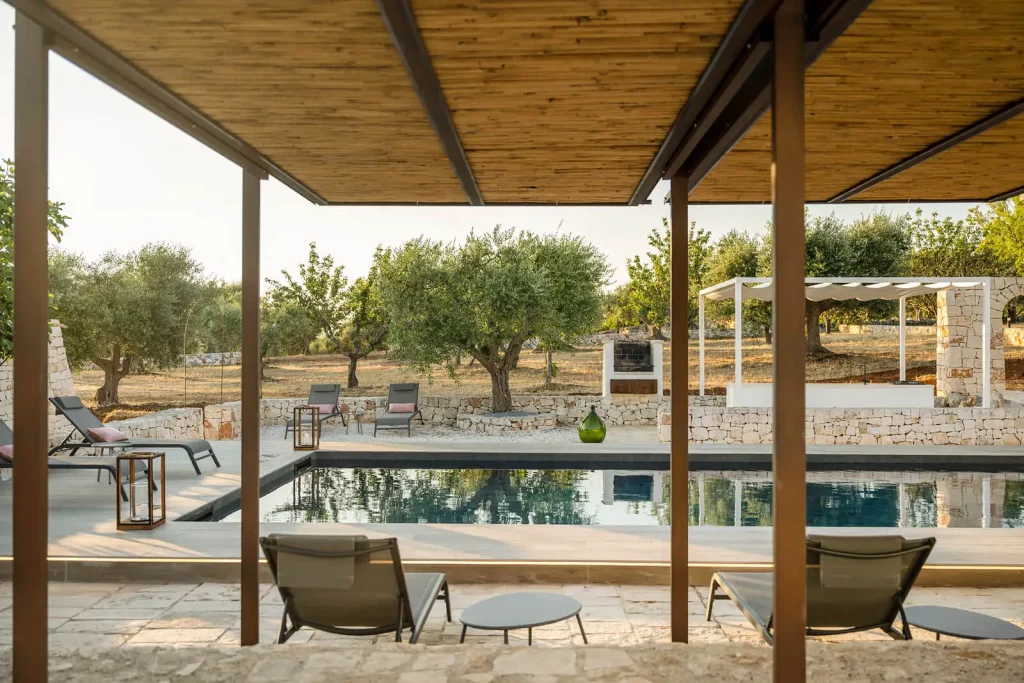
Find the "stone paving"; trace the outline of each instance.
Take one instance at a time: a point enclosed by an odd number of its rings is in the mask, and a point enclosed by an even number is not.
[[[239,587],[235,584],[150,584],[50,583],[49,644],[52,649],[107,649],[157,645],[179,647],[237,646],[239,642]],[[443,605],[435,606],[420,642],[424,644],[458,644],[461,627],[457,620],[463,608],[486,597],[515,590],[551,590],[575,596],[583,603],[582,618],[591,644],[623,646],[669,642],[669,589],[665,586],[458,584],[452,586],[453,623],[445,623]],[[916,588],[908,604],[937,604],[966,608],[1024,625],[1024,588]],[[716,602],[714,622],[704,621],[707,588],[691,587],[689,593],[690,643],[739,643],[762,646],[759,636],[730,601]],[[289,640],[289,644],[324,644],[356,648],[393,643],[393,636],[347,637],[302,629]],[[261,586],[260,642],[275,642],[282,606],[277,591],[270,585]],[[543,647],[582,645],[582,638],[574,620],[534,629],[535,645]],[[0,646],[11,645],[11,584],[2,583],[0,589]],[[466,641],[486,645],[501,645],[501,633],[470,630]],[[881,633],[863,633],[827,639],[831,642],[855,640],[888,641]],[[526,631],[510,633],[510,645],[526,645]]]

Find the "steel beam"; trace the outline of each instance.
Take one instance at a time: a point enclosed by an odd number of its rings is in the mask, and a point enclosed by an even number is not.
[[[678,151],[685,138],[694,138],[694,128],[701,128],[701,120],[708,120],[707,107],[724,99],[728,102],[728,84],[736,79],[738,62],[748,62],[752,48],[751,41],[764,21],[769,18],[781,0],[746,0],[740,9],[701,76],[689,95],[629,200],[629,205],[639,205],[645,202],[659,180],[663,177],[673,177],[678,170],[678,165],[668,170],[669,161]]]
[[[376,0],[379,12],[392,38],[393,43],[407,70],[427,115],[470,203],[479,206],[485,203],[454,123],[440,84],[416,22],[415,16],[408,0]]]
[[[260,389],[260,179],[255,175],[243,170],[242,195],[242,307],[241,434],[241,529],[240,547],[241,567],[241,645],[253,645],[259,643],[259,589],[258,574],[259,544]]]
[[[257,175],[272,176],[311,202],[322,205],[327,203],[323,197],[262,154],[137,68],[128,60],[89,34],[41,0],[6,0],[15,8],[42,26],[52,35],[52,48],[65,58],[230,160]]]
[[[990,203],[1008,200],[1018,196],[1024,195],[1024,186],[1019,187],[1001,194],[998,194],[988,199],[987,202]]]
[[[688,241],[687,178],[680,176],[672,177],[671,239],[670,276],[671,287],[670,318],[673,330],[682,331],[673,337],[671,348],[671,397],[672,420],[670,436],[671,521],[671,570],[671,608],[671,637],[673,642],[688,642],[688,531],[689,509],[688,483],[689,469],[688,444]]]
[[[48,596],[47,550],[48,540],[48,413],[47,408],[49,323],[47,246],[48,242],[48,38],[45,29],[22,12],[17,12],[15,28],[14,149],[16,199],[14,210],[14,324],[13,410],[15,462],[13,474],[13,676],[15,683],[43,683],[47,680]]]
[[[773,680],[777,683],[802,683],[805,679],[806,580],[806,549],[805,352],[804,325],[805,299],[805,228],[804,221],[805,179],[804,66],[805,36],[803,0],[787,0],[775,15],[775,44],[773,64],[772,111],[773,280],[775,291],[773,306],[773,560]]]
[[[772,69],[772,56],[770,52],[755,66],[750,68],[750,75],[718,117],[686,160],[679,160],[680,166],[690,179],[690,192],[694,190],[719,162],[743,137],[768,109],[771,101]],[[812,4],[807,8],[805,24],[806,38],[803,57],[804,69],[809,68],[817,59],[860,15],[872,0],[832,0]]]
[[[1024,113],[1024,97],[992,114],[921,150],[841,192],[829,199],[828,203],[842,202],[939,154]]]

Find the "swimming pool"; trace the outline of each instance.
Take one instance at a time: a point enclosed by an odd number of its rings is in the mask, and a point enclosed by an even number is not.
[[[314,467],[298,472],[292,480],[264,493],[259,504],[262,522],[425,523],[462,524],[661,525],[670,524],[671,484],[667,471],[592,469],[443,469]],[[1014,473],[884,472],[809,472],[807,488],[808,525],[824,527],[1024,527],[1024,474]],[[689,490],[689,524],[696,526],[770,526],[772,510],[771,472],[692,472]],[[235,505],[205,518],[237,523],[241,517]]]

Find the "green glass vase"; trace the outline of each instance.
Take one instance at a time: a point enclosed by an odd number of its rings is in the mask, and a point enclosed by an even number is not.
[[[578,430],[581,441],[585,443],[601,443],[605,439],[607,432],[605,424],[597,414],[593,405],[589,413],[580,424]]]

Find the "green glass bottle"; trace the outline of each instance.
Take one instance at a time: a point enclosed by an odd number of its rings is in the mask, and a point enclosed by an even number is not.
[[[601,443],[605,439],[607,432],[605,424],[597,414],[594,406],[591,406],[590,412],[582,421],[578,429],[581,441],[585,443]]]

